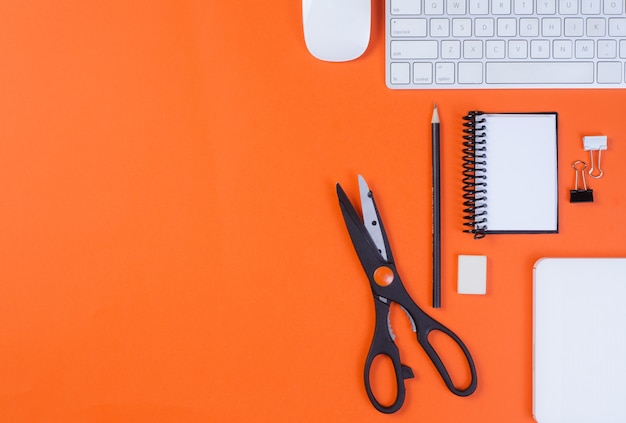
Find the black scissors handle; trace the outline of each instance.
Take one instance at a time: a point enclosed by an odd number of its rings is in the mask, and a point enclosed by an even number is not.
[[[429,316],[415,305],[407,310],[416,322],[417,330],[417,339],[433,363],[449,390],[453,393],[459,396],[466,396],[470,395],[476,390],[477,384],[477,374],[474,362],[468,349],[459,337],[452,331]],[[449,374],[441,358],[432,345],[429,340],[429,336],[433,331],[437,331],[446,335],[454,341],[462,351],[468,364],[471,376],[471,380],[467,386],[463,388],[456,387]]]
[[[401,297],[403,301],[397,301],[409,315],[415,325],[417,341],[423,348],[433,363],[444,382],[450,391],[459,396],[467,396],[472,394],[477,386],[477,374],[475,365],[468,349],[459,337],[452,331],[429,316],[412,301],[402,286],[398,284],[392,290]],[[411,368],[401,363],[399,351],[393,340],[388,323],[389,308],[391,300],[381,296],[374,297],[376,312],[376,326],[373,340],[366,359],[365,370],[365,384],[368,397],[376,409],[384,413],[392,413],[400,409],[405,399],[405,392],[404,379],[415,377]],[[453,381],[441,358],[429,340],[429,335],[434,331],[441,332],[453,340],[463,352],[471,373],[471,380],[465,388],[458,388]],[[376,398],[372,391],[370,384],[370,371],[373,361],[380,355],[388,357],[393,364],[397,390],[396,398],[391,405],[381,404]]]
[[[414,376],[411,368],[401,363],[399,351],[393,340],[391,333],[389,331],[387,317],[389,310],[389,305],[379,299],[375,299],[376,317],[376,325],[373,340],[366,358],[364,373],[365,386],[367,394],[371,402],[377,410],[383,413],[390,414],[399,410],[403,405],[405,398],[405,390],[404,379],[413,378]],[[388,405],[382,404],[376,397],[373,392],[371,387],[370,376],[371,366],[375,359],[380,356],[386,356],[391,360],[394,370],[396,382],[396,397],[392,404]]]

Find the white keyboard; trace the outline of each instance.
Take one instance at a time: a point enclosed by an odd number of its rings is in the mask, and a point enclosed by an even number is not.
[[[501,88],[626,88],[626,14],[624,0],[386,0],[386,83],[390,89]]]

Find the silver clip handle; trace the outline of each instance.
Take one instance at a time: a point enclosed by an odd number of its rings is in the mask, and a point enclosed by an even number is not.
[[[583,185],[583,189],[587,191],[587,187],[584,170],[587,168],[587,164],[584,161],[578,160],[571,164],[575,171],[575,190],[579,192],[579,172],[580,174],[582,179]],[[578,167],[579,165],[583,166],[579,169]]]

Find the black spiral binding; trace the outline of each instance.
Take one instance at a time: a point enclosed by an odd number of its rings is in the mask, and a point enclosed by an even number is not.
[[[464,232],[473,233],[475,240],[485,237],[487,226],[487,212],[485,203],[486,199],[487,187],[485,168],[487,156],[485,134],[485,119],[481,111],[471,111],[468,115],[463,117],[464,121],[463,150],[463,177],[464,219],[463,226],[468,227]]]

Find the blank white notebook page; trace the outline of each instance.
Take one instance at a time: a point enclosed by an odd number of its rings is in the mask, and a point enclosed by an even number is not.
[[[538,232],[558,230],[557,142],[557,114],[485,114],[486,163],[485,168],[487,187],[486,199],[487,221],[487,232],[498,231]]]
[[[626,423],[626,258],[593,258],[567,259],[548,258],[540,260],[534,266],[533,336],[533,414],[538,423]]]

